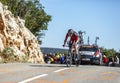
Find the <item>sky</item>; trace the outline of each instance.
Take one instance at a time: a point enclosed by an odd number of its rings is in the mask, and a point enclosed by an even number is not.
[[[90,38],[90,44],[92,44],[95,42],[95,38],[98,37],[99,37],[98,44],[100,47],[104,47],[105,48],[110,49],[114,48],[116,50],[120,50],[120,37],[119,39],[120,33],[120,0],[40,0],[41,4],[45,7],[44,9],[47,14],[52,16],[52,22],[51,20],[48,24],[48,30],[43,32],[45,33],[45,35],[42,39],[42,43],[41,47],[45,47],[60,48],[64,48],[62,47],[64,40],[65,36],[68,30],[68,29],[72,29],[76,31],[76,32],[80,31],[84,31],[87,33],[83,35],[84,37],[84,43],[87,43],[88,35]]]

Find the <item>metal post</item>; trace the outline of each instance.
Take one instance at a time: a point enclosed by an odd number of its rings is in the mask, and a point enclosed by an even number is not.
[[[96,37],[95,41],[95,45],[97,45],[97,40],[99,40],[99,37]]]
[[[83,31],[79,31],[78,34],[79,32],[79,44],[82,45],[84,44],[83,33],[85,34],[87,32]]]

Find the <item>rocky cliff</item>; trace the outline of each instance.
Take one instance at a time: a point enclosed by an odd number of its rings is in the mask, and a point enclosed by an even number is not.
[[[28,59],[29,62],[36,63],[42,63],[44,62],[42,53],[41,52],[40,47],[36,38],[25,26],[25,24],[24,26],[25,22],[24,20],[19,18],[19,16],[15,17],[14,16],[11,12],[12,11],[9,11],[7,6],[6,6],[1,3],[0,4],[0,52],[1,52],[7,47],[11,47],[9,48],[13,49],[14,55],[18,56],[19,57],[26,56],[26,54],[29,58]],[[1,57],[0,57],[1,59],[3,58]]]

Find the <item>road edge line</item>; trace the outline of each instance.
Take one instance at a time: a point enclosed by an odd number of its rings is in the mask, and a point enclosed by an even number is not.
[[[36,79],[49,75],[47,74],[42,74],[37,76],[36,76],[32,78],[27,79],[23,81],[17,83],[24,83],[29,82]]]
[[[69,69],[70,68],[64,68],[60,69],[53,72],[58,72]]]

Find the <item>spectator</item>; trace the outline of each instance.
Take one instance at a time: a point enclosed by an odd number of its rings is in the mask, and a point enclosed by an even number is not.
[[[65,61],[64,54],[60,54],[60,63],[63,64],[64,64]]]
[[[115,60],[114,58],[115,62],[114,60],[115,65],[118,64],[119,64],[119,60],[118,56],[115,56]]]
[[[106,67],[108,63],[108,58],[104,55],[103,56],[103,63]]]
[[[113,66],[114,64],[114,57],[111,56],[109,59],[108,67],[109,66]]]
[[[52,56],[50,56],[50,63],[54,63],[54,60]]]
[[[57,63],[60,63],[60,54],[58,52],[56,55]]]
[[[43,55],[45,63],[48,63],[49,61],[49,56],[48,55],[44,53]]]

